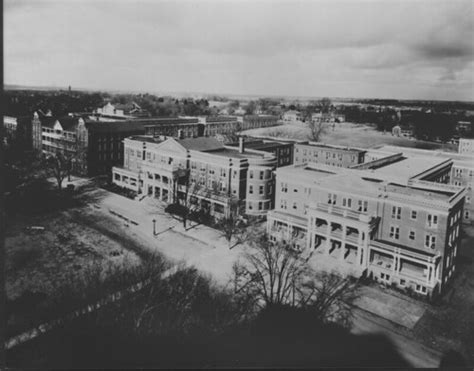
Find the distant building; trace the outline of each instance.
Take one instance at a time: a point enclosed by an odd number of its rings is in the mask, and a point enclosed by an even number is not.
[[[218,218],[228,215],[231,199],[239,199],[245,203],[244,212],[249,215],[264,216],[273,206],[274,182],[273,171],[276,166],[276,159],[272,154],[245,148],[243,140],[237,148],[225,146],[213,138],[201,138],[183,139],[169,138],[163,141],[156,138],[138,136],[125,139],[123,167],[113,167],[113,183],[167,203],[183,202],[187,197],[191,205],[199,205]]]
[[[338,114],[334,112],[325,113],[320,112],[312,114],[311,118],[313,122],[335,123],[340,123],[345,122],[345,115],[341,114]]]
[[[304,142],[300,143],[295,143],[294,163],[297,165],[299,164],[312,163],[319,163],[337,167],[348,167],[362,163],[364,161],[365,151],[360,149],[340,146],[329,145],[317,142]]]
[[[290,110],[283,113],[283,121],[288,122],[292,122],[301,121],[302,119],[302,114],[298,111],[294,110]]]
[[[20,150],[32,150],[32,128],[33,118],[30,116],[13,117],[9,116],[3,116],[3,124],[4,140],[5,144],[11,144],[16,146]]]
[[[141,118],[150,116],[149,112],[141,108],[137,103],[133,102],[129,104],[118,104],[120,103],[113,104],[109,102],[105,105],[95,110],[94,113],[103,119],[122,119]]]
[[[198,118],[191,118],[158,118],[140,119],[139,122],[142,123],[145,129],[145,135],[156,137],[163,136],[190,138],[202,136],[203,132],[200,131]]]
[[[33,145],[35,149],[47,154],[55,154],[59,152],[72,158],[74,172],[80,175],[92,176],[110,173],[112,166],[122,163],[123,159],[123,139],[129,136],[144,133],[144,127],[140,122],[134,121],[104,122],[88,121],[80,117],[67,116],[58,118],[50,116],[40,117],[36,114],[33,121]]]
[[[469,133],[472,131],[472,122],[468,121],[458,121],[456,124],[456,130],[460,135],[464,134]]]
[[[277,116],[269,115],[245,115],[242,122],[241,126],[241,130],[246,130],[267,127],[275,126],[279,125],[278,118]]]
[[[203,132],[202,136],[213,137],[217,135],[225,135],[232,134],[240,130],[241,125],[238,121],[236,116],[210,116],[204,117],[200,119],[200,125],[202,125],[202,129],[199,130]]]
[[[474,139],[462,138],[460,138],[459,141],[458,153],[461,154],[463,154],[474,155]]]

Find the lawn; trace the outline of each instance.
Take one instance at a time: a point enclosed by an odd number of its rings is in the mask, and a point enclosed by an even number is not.
[[[347,123],[337,123],[334,127],[329,126],[327,132],[322,136],[321,141],[328,144],[365,148],[371,148],[382,144],[429,149],[443,149],[449,151],[457,151],[456,146],[449,144],[444,144],[420,141],[406,138],[392,136],[390,132],[385,133],[377,131],[373,126],[361,124]],[[251,136],[265,136],[285,139],[308,140],[309,131],[304,123],[294,123],[290,124],[286,124],[276,127],[261,128],[244,131],[243,134]]]
[[[40,312],[44,314],[58,293],[66,287],[91,274],[92,270],[105,272],[123,267],[135,267],[140,261],[139,256],[125,244],[92,228],[77,220],[74,213],[80,213],[85,209],[81,206],[70,206],[70,207],[40,211],[34,213],[18,212],[14,215],[9,215],[5,236],[5,285],[7,300],[7,331],[9,336],[16,334],[42,322]]]

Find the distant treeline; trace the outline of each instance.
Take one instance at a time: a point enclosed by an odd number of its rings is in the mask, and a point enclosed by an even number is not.
[[[104,92],[95,92],[65,91],[66,90],[52,91],[13,90],[4,92],[4,114],[16,117],[23,116],[30,116],[36,111],[40,110],[45,113],[50,110],[54,116],[62,116],[72,112],[90,112],[104,105],[108,102],[125,104],[135,102],[150,113],[153,116],[168,116],[189,115],[189,116],[217,114],[217,110],[209,107],[209,102],[204,99],[194,99],[190,98],[178,99],[170,97],[160,97],[149,94],[111,94]]]
[[[374,107],[370,106],[366,108],[357,105],[343,106],[338,108],[338,112],[344,114],[347,121],[357,123],[367,123],[376,125],[378,131],[391,131],[394,126],[398,125],[403,129],[411,129],[414,135],[417,139],[428,140],[438,139],[443,141],[447,141],[457,134],[456,127],[457,122],[462,121],[467,121],[472,122],[472,117],[467,117],[463,112],[449,113],[429,110],[429,112],[417,110],[406,110],[398,111],[394,109]],[[464,136],[473,137],[473,130],[463,133]]]

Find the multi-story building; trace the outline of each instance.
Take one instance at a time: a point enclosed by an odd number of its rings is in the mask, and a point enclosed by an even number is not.
[[[311,120],[314,122],[335,123],[340,123],[345,122],[345,115],[341,114],[338,114],[334,112],[325,113],[320,112],[316,113],[312,113]]]
[[[96,117],[100,118],[105,121],[110,120],[114,120],[129,119],[141,117],[148,117],[150,116],[149,112],[141,108],[137,103],[133,102],[129,104],[118,104],[120,103],[113,104],[109,102],[102,107],[97,108],[93,113]]]
[[[365,151],[360,149],[339,146],[329,145],[317,142],[302,142],[298,143],[295,143],[294,164],[315,163],[319,163],[339,167],[349,167],[364,162]]]
[[[236,116],[208,116],[200,119],[200,124],[202,128],[200,132],[202,131],[202,136],[213,137],[217,135],[223,135],[232,134],[240,130],[241,125],[238,121]]]
[[[267,127],[275,126],[279,125],[279,119],[277,116],[269,115],[244,115],[241,125],[241,130],[246,130]]]
[[[440,169],[448,168],[453,163],[442,159],[420,160],[405,157],[382,163],[378,160],[371,166],[358,169],[339,168],[320,164],[307,164],[278,168],[276,172],[276,188],[275,209],[267,214],[267,231],[272,240],[283,240],[300,250],[306,249],[312,252],[311,263],[321,267],[357,277],[364,275],[384,283],[412,289],[419,294],[439,293],[455,271],[455,260],[460,239],[460,226],[465,195],[465,188],[423,180],[441,178]]]
[[[166,203],[175,203],[188,199],[189,204],[198,204],[216,217],[227,215],[230,211],[231,200],[236,199],[243,201],[245,205],[245,213],[249,215],[263,216],[273,207],[274,183],[273,171],[276,166],[276,159],[272,154],[245,148],[243,140],[238,148],[225,146],[214,138],[190,138],[186,139],[170,138],[163,140],[147,136],[137,136],[124,139],[124,158],[123,167],[113,167],[113,182],[118,185],[158,199]]]
[[[460,138],[459,141],[458,154],[474,155],[474,139],[462,138]]]
[[[462,219],[463,223],[468,224],[474,223],[474,157],[470,155],[440,151],[427,150],[421,149],[409,148],[393,146],[384,146],[379,149],[372,149],[367,151],[368,157],[373,158],[382,158],[397,153],[425,158],[431,158],[450,159],[453,163],[451,170],[445,181],[452,185],[466,187],[466,196]]]
[[[131,135],[144,134],[144,129],[140,122],[134,121],[101,122],[85,120],[81,117],[68,116],[57,118],[50,116],[39,117],[36,113],[33,120],[33,148],[48,154],[54,154],[61,152],[72,159],[73,171],[78,174],[92,176],[110,173],[112,166],[123,163],[123,139]]]
[[[145,131],[145,135],[156,137],[165,136],[176,137],[180,136],[186,138],[192,138],[204,135],[199,130],[198,118],[152,118],[144,120],[135,120],[143,124]]]
[[[290,110],[283,113],[283,121],[288,122],[292,122],[301,121],[302,119],[302,114],[298,111],[294,110]]]
[[[289,142],[260,139],[244,138],[245,147],[251,149],[273,153],[277,160],[277,167],[286,166],[293,164],[294,142],[290,141]],[[235,147],[239,146],[239,142],[235,142],[227,144],[227,145]]]
[[[14,144],[20,150],[32,150],[32,117],[30,116],[13,117],[9,116],[3,116],[3,123],[4,139],[5,143],[10,144]]]

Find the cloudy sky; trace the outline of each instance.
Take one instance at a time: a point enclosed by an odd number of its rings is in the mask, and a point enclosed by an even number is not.
[[[363,1],[359,0],[305,1],[239,1],[175,0],[171,1],[119,0],[4,0],[4,53],[5,83],[39,86],[67,86],[99,89],[138,90],[153,92],[196,92],[299,96],[368,97],[421,99],[474,100],[474,1],[455,0],[437,1],[407,0]]]

